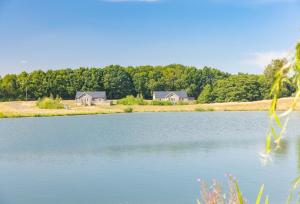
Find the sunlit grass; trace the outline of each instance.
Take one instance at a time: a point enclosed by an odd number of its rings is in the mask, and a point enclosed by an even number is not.
[[[151,105],[156,106],[170,106],[174,105],[172,102],[168,101],[155,101],[155,100],[151,102]]]

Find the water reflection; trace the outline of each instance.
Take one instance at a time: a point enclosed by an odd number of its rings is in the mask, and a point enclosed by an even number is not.
[[[40,149],[34,150],[33,148],[30,152],[27,148],[25,149],[18,149],[14,148],[8,151],[9,150],[3,151],[2,149],[0,156],[0,161],[13,161],[28,160],[41,159],[49,157],[55,158],[64,157],[69,157],[76,158],[92,156],[111,157],[125,157],[129,155],[158,154],[179,155],[184,154],[205,153],[209,153],[218,151],[222,151],[225,149],[246,149],[251,148],[254,152],[258,150],[257,141],[252,141],[247,143],[243,141],[231,141],[231,140],[220,142],[220,140],[207,140],[202,142],[197,141],[189,142],[176,143],[154,144],[125,145],[118,145],[102,147],[97,147],[96,143],[94,146],[87,147],[83,147],[71,149],[67,147],[66,149],[58,149],[46,150],[44,151]],[[277,151],[278,156],[283,155],[283,150]]]

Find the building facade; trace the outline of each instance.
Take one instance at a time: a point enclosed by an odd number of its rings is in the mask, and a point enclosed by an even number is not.
[[[153,100],[164,101],[170,101],[175,103],[181,101],[189,101],[189,98],[186,92],[184,91],[154,91],[153,94]]]
[[[75,100],[77,104],[78,105],[82,105],[87,106],[96,105],[105,104],[109,102],[108,100],[107,102],[106,92],[104,91],[85,92],[82,92],[78,91],[76,94]]]

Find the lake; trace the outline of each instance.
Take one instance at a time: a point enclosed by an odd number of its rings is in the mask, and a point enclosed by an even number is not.
[[[300,118],[298,113],[293,114],[286,138],[281,149],[275,153],[273,160],[265,168],[260,161],[259,152],[264,148],[265,134],[268,124],[268,117],[266,112],[196,112],[194,113],[143,113],[65,117],[8,119],[0,119],[0,204],[142,204],[194,204],[199,193],[199,178],[209,181],[216,178],[226,186],[227,182],[226,173],[230,173],[237,177],[244,195],[253,202],[261,184],[265,183],[265,188],[270,197],[270,204],[283,203],[287,196],[290,183],[300,171],[300,131],[299,126]]]

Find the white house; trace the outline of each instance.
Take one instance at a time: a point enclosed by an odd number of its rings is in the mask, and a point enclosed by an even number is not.
[[[183,101],[187,101],[190,99],[185,91],[154,91],[153,94],[153,100],[166,101],[170,101],[175,103],[176,102]]]
[[[108,102],[107,100],[106,93],[105,91],[101,91],[87,92],[82,92],[78,91],[76,94],[75,100],[77,104],[78,105],[82,105],[89,106],[93,105],[104,104]]]

